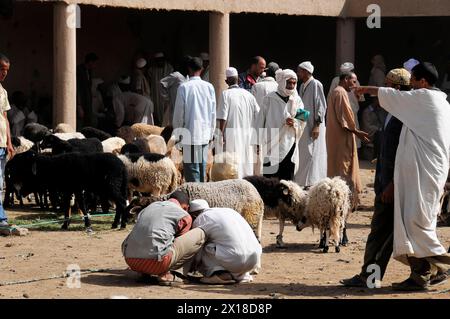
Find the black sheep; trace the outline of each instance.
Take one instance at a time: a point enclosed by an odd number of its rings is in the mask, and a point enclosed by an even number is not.
[[[112,137],[111,134],[105,132],[99,129],[92,127],[83,127],[80,132],[87,138],[97,138],[101,141],[103,141],[107,139]]]
[[[103,147],[99,139],[95,138],[77,139],[76,138],[65,141],[61,139],[54,135],[50,135],[45,137],[41,144],[42,149],[48,148],[52,148],[52,154],[55,155],[66,153],[78,152],[87,154],[90,153],[103,153]]]
[[[126,155],[124,154],[139,153],[150,153],[150,151],[147,140],[144,138],[136,138],[132,143],[128,143],[123,146],[120,152],[120,154]]]
[[[45,126],[37,123],[29,123],[24,127],[23,136],[27,139],[31,141],[35,144],[34,146],[35,150],[39,152],[39,144],[46,136],[51,135],[51,131]]]
[[[11,182],[23,197],[35,190],[48,190],[52,193],[59,192],[62,196],[62,206],[66,220],[61,228],[67,229],[70,223],[70,199],[74,193],[76,202],[84,214],[85,226],[90,229],[90,218],[86,211],[85,194],[95,194],[103,203],[110,200],[116,204],[116,214],[112,227],[117,228],[120,221],[122,229],[126,227],[127,217],[125,212],[127,189],[127,172],[125,166],[119,158],[112,154],[108,153],[87,154],[75,153],[64,154],[53,156],[37,155],[33,150],[17,155],[10,162]]]

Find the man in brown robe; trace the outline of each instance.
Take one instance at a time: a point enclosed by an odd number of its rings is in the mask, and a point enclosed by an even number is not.
[[[369,141],[368,134],[356,128],[355,120],[347,92],[349,92],[356,86],[357,78],[353,72],[340,74],[340,80],[339,84],[332,92],[328,99],[328,107],[326,117],[327,173],[327,177],[341,176],[348,184],[353,194],[352,208],[355,209],[359,202],[358,195],[361,190],[361,185],[359,173],[359,167],[357,150],[355,136],[365,142]]]

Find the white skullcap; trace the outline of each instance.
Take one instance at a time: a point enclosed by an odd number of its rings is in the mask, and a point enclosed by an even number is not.
[[[410,72],[412,71],[412,70],[416,65],[420,63],[419,61],[413,58],[410,58],[410,59],[406,61],[403,65],[404,68]]]
[[[314,70],[314,66],[312,65],[310,61],[304,61],[306,62],[302,62],[299,66],[299,68],[301,68],[307,71],[312,74],[313,74]]]
[[[162,52],[159,52],[155,53],[154,57],[156,58],[160,58],[164,57],[164,53]]]
[[[232,67],[228,67],[230,68],[227,68],[225,73],[227,78],[232,77],[236,77],[238,76],[238,72],[236,68]]]
[[[130,84],[131,82],[131,80],[129,76],[123,76],[119,79],[119,83],[122,84]]]
[[[340,70],[342,73],[345,72],[352,72],[350,71],[354,70],[354,66],[353,63],[349,62],[346,62],[342,64],[341,63]]]
[[[202,199],[191,200],[189,207],[189,213],[191,213],[206,209],[210,208],[208,203],[206,200]]]
[[[209,54],[205,52],[201,52],[203,53],[200,53],[200,57],[202,60],[209,61]]]
[[[142,68],[146,66],[147,62],[144,58],[140,58],[136,60],[136,67],[138,68]]]

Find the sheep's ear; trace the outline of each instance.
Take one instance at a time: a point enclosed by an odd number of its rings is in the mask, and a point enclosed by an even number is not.
[[[33,162],[31,169],[32,167],[32,173],[33,175],[37,175],[37,165],[35,161],[34,164]]]

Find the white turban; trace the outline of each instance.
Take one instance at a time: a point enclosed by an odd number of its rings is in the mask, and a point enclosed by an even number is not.
[[[349,62],[347,62],[343,63],[340,67],[340,69],[341,73],[348,72],[350,72],[354,70],[354,66],[353,63]]]
[[[230,67],[226,69],[226,76],[227,78],[232,77],[238,77],[238,73],[237,69],[233,67]]]
[[[403,64],[403,67],[410,72],[411,72],[414,67],[421,62],[419,62],[419,61],[413,58],[410,59]]]
[[[277,83],[278,83],[278,92],[283,95],[285,96],[289,96],[295,93],[296,89],[296,87],[292,90],[287,90],[286,87],[286,81],[293,78],[293,79],[298,80],[297,75],[294,71],[289,69],[284,69],[286,70],[278,69],[275,74]]]
[[[147,62],[144,58],[140,58],[136,60],[136,67],[140,69],[141,68],[145,67],[147,63]]]
[[[189,207],[189,213],[192,213],[197,211],[204,210],[210,208],[208,203],[206,200],[202,199],[191,200]]]
[[[307,71],[311,74],[313,74],[314,70],[314,66],[312,65],[310,61],[304,61],[306,62],[302,62],[298,67],[303,69]]]

